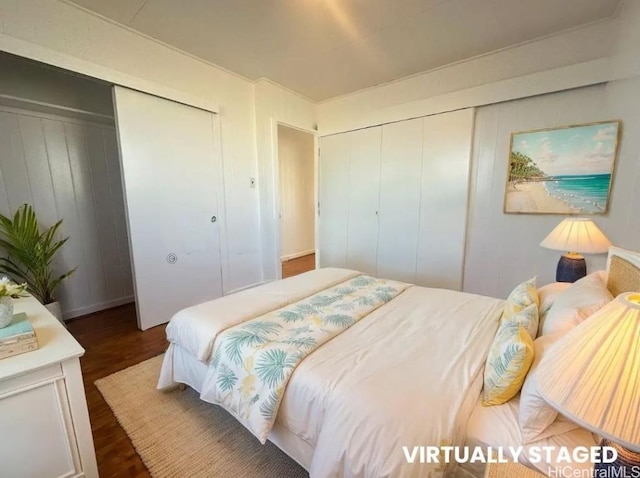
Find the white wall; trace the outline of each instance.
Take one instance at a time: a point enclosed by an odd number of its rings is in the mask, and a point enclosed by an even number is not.
[[[489,106],[477,110],[474,146],[471,191],[472,202],[468,222],[468,233],[464,283],[464,291],[504,297],[518,283],[534,275],[538,276],[539,285],[554,281],[556,265],[561,253],[541,248],[539,242],[561,221],[562,217],[547,215],[515,215],[502,213],[511,132],[612,119],[623,119],[623,131],[621,147],[615,169],[609,214],[591,217],[615,245],[640,250],[640,217],[636,212],[636,205],[640,203],[640,180],[638,158],[640,143],[633,131],[640,131],[640,101],[631,92],[640,85],[637,80],[626,84],[614,83],[584,88]],[[587,256],[589,270],[605,268],[605,255]]]
[[[625,79],[640,76],[640,56],[638,52],[640,48],[640,28],[638,27],[640,20],[640,3],[636,0],[623,0],[617,16],[613,24],[614,38],[614,42],[611,61],[611,68],[612,76],[616,79]]]
[[[58,288],[55,295],[60,301],[66,319],[132,301],[133,289],[116,136],[113,126],[87,122],[28,111],[0,107],[0,213],[12,214],[24,203],[32,204],[42,225],[48,227],[62,219],[60,235],[71,237],[61,250],[55,264],[56,273],[62,273],[77,266],[77,271]]]
[[[221,218],[226,228],[225,283],[225,292],[262,281],[259,201],[257,189],[249,189],[249,178],[258,176],[256,153],[253,84],[245,79],[170,48],[125,28],[62,2],[47,0],[1,0],[0,5],[0,49],[92,76],[207,108],[217,109],[221,116],[221,138],[223,151],[226,212]]]
[[[279,226],[278,215],[276,208],[276,197],[278,193],[276,169],[277,127],[278,122],[308,131],[315,131],[317,127],[317,108],[315,103],[267,80],[261,80],[255,83],[255,120],[257,152],[259,168],[259,175],[258,186],[260,198],[261,240],[263,280],[267,281],[277,279],[281,275]]]
[[[604,85],[511,102],[479,109],[477,113],[472,188],[472,207],[469,220],[469,231],[465,269],[465,290],[504,297],[516,283],[527,276],[538,274],[540,284],[553,281],[559,253],[539,248],[538,243],[562,218],[551,216],[517,216],[501,214],[510,132],[557,125],[621,118],[623,124],[620,147],[614,173],[609,214],[592,218],[615,245],[634,250],[640,250],[640,215],[637,210],[640,203],[640,113],[640,65],[637,52],[640,47],[640,2],[625,1],[612,25],[614,35],[611,62],[615,69],[612,73],[615,79]],[[604,255],[587,256],[588,269],[593,270],[605,267]]]
[[[611,72],[608,66],[615,26],[613,21],[605,20],[600,22],[461,62],[411,77],[323,102],[318,105],[318,118],[321,136],[368,126],[503,101],[602,82],[609,78]]]
[[[618,18],[591,25],[334,100],[318,105],[267,81],[252,83],[235,75],[62,2],[47,0],[1,0],[0,5],[0,49],[120,84],[218,111],[221,115],[226,207],[223,219],[226,229],[225,292],[279,276],[277,217],[275,207],[275,120],[312,130],[319,122],[323,134],[465,107],[482,105],[602,82],[614,77],[632,78],[640,68],[638,58],[638,2],[626,1]],[[248,182],[251,177],[259,178],[257,188],[251,189]],[[617,95],[609,92],[612,105]]]
[[[317,124],[316,103],[265,80],[253,83],[234,74],[140,35],[128,29],[65,3],[51,0],[1,0],[0,5],[0,49],[111,82],[218,112],[221,117],[221,137],[223,153],[225,193],[225,213],[221,219],[225,229],[223,255],[225,293],[260,282],[277,278],[279,273],[278,222],[275,207],[275,122],[279,121],[300,128],[314,130]],[[250,180],[257,177],[257,188],[250,188]]]
[[[614,244],[636,250],[640,249],[640,215],[636,212],[640,199],[640,139],[636,133],[640,130],[640,61],[637,52],[640,48],[640,2],[626,0],[615,18],[467,61],[318,104],[318,116],[321,135],[470,106],[478,106],[475,131],[464,290],[504,297],[516,283],[538,273],[540,284],[553,281],[559,253],[539,248],[539,242],[561,219],[556,216],[506,215],[502,213],[509,135],[513,131],[600,120],[623,119],[623,135],[614,179],[609,215],[593,217]],[[591,271],[604,266],[604,256],[587,257]]]
[[[311,253],[315,251],[315,200],[314,135],[278,124],[278,149],[280,204],[281,258],[285,260]]]

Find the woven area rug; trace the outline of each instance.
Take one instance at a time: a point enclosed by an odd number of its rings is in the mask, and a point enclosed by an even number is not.
[[[308,477],[307,472],[270,442],[264,446],[230,415],[219,407],[201,401],[196,392],[189,388],[184,391],[160,392],[155,389],[163,356],[161,355],[94,382],[131,440],[133,445],[152,475],[157,478],[170,477],[264,477],[295,478]]]

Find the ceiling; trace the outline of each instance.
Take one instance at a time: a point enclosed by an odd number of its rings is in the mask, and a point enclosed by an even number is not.
[[[72,0],[77,4],[170,45],[253,80],[264,77],[318,101],[338,96],[547,35],[611,16],[620,0],[216,0]]]

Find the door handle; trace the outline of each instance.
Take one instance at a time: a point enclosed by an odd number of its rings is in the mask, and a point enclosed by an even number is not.
[[[217,222],[217,218],[215,215],[211,217],[211,222],[213,223]]]

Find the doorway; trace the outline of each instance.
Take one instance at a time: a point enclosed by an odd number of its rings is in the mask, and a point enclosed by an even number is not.
[[[315,134],[305,131],[282,124],[277,124],[277,139],[279,186],[280,254],[283,278],[315,269],[316,235],[316,198]]]

